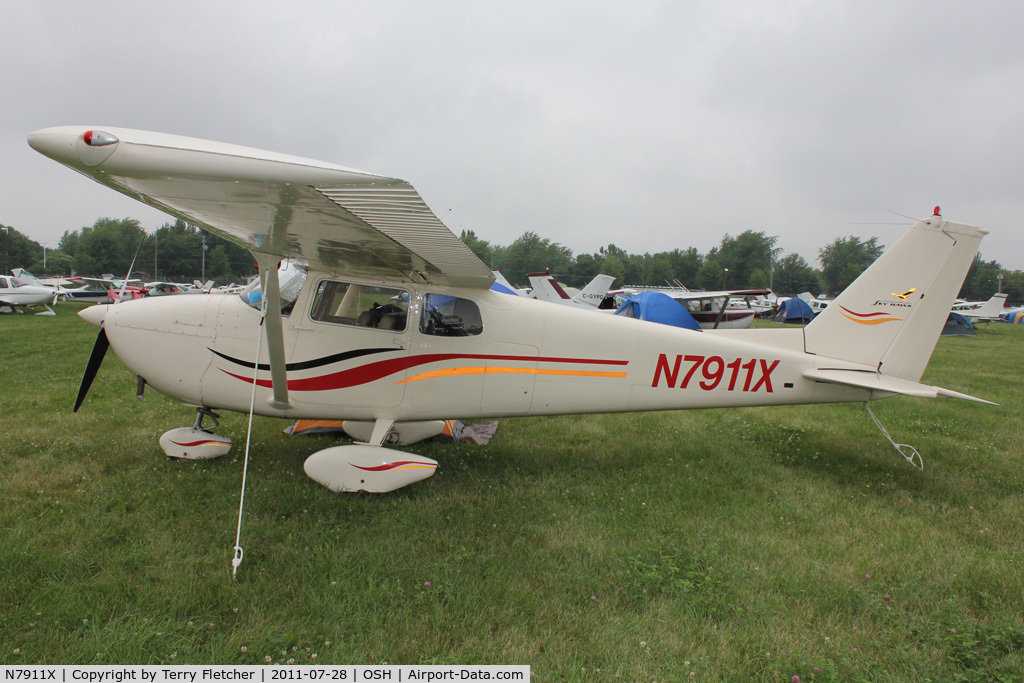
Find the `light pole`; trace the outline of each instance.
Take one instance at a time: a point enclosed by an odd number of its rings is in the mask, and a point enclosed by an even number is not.
[[[727,277],[729,270],[729,268],[724,268],[723,271],[723,290],[727,288]]]
[[[4,260],[4,269],[3,273],[6,274],[9,268],[9,262],[10,230],[11,228],[8,226],[3,226],[5,230],[5,237]]]

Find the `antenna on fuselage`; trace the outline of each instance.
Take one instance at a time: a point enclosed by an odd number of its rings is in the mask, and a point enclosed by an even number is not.
[[[117,304],[123,301],[123,297],[132,271],[134,269],[134,265],[145,241],[145,236],[143,236],[130,264],[127,274],[122,284],[121,291],[119,292]]]

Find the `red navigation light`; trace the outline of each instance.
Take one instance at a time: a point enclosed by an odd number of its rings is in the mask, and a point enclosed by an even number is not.
[[[940,207],[935,205],[933,213],[933,216],[940,216]]]
[[[119,142],[118,138],[108,133],[90,130],[84,133],[82,139],[89,147],[97,147],[111,145]]]

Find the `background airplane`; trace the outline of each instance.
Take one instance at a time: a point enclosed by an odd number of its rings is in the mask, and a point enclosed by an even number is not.
[[[796,296],[807,303],[815,316],[827,308],[833,301],[832,299],[819,298],[814,296],[809,292],[802,292]]]
[[[981,322],[997,322],[1001,320],[1000,314],[1004,312],[1005,307],[1008,295],[1005,293],[997,293],[987,301],[977,307],[961,308],[954,306],[952,311],[960,314],[967,318],[973,324]]]
[[[55,315],[54,311],[48,305],[56,302],[61,293],[58,288],[49,287],[36,282],[34,276],[20,268],[14,268],[15,276],[0,275],[0,310],[7,309],[10,313],[22,308],[43,306],[46,310],[36,315]]]
[[[138,299],[143,297],[147,293],[140,280],[131,280],[127,281],[104,278],[80,277],[67,278],[73,282],[84,283],[82,287],[66,290],[67,300],[88,303],[108,304],[121,300]]]
[[[686,309],[702,329],[746,329],[751,327],[754,318],[760,311],[747,303],[748,300],[760,299],[771,294],[771,290],[765,289],[708,291],[692,291],[683,287],[670,288],[645,288],[641,291],[656,291],[666,294]],[[612,294],[631,296],[642,290],[636,289],[617,290]]]

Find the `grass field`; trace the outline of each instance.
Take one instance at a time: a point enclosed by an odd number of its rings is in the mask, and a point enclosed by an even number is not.
[[[947,400],[889,399],[872,407],[896,439],[916,445],[925,459],[923,473],[905,463],[872,425],[862,405],[846,405],[504,420],[488,446],[422,444],[409,448],[441,462],[435,477],[388,495],[337,495],[306,479],[303,459],[332,439],[282,436],[286,420],[256,419],[239,581],[230,579],[246,417],[226,414],[219,430],[239,443],[232,455],[213,462],[173,462],[156,445],[163,430],[192,424],[195,413],[150,391],[142,404],[134,399],[135,380],[111,352],[81,412],[70,410],[96,331],[74,315],[77,304],[59,304],[56,317],[0,315],[0,530],[0,664],[37,663],[529,663],[537,681],[791,681],[991,681],[1024,679],[1024,596],[1021,380],[1024,376],[1024,326],[992,325],[973,338],[941,338],[924,381],[1000,402],[998,407]]]

